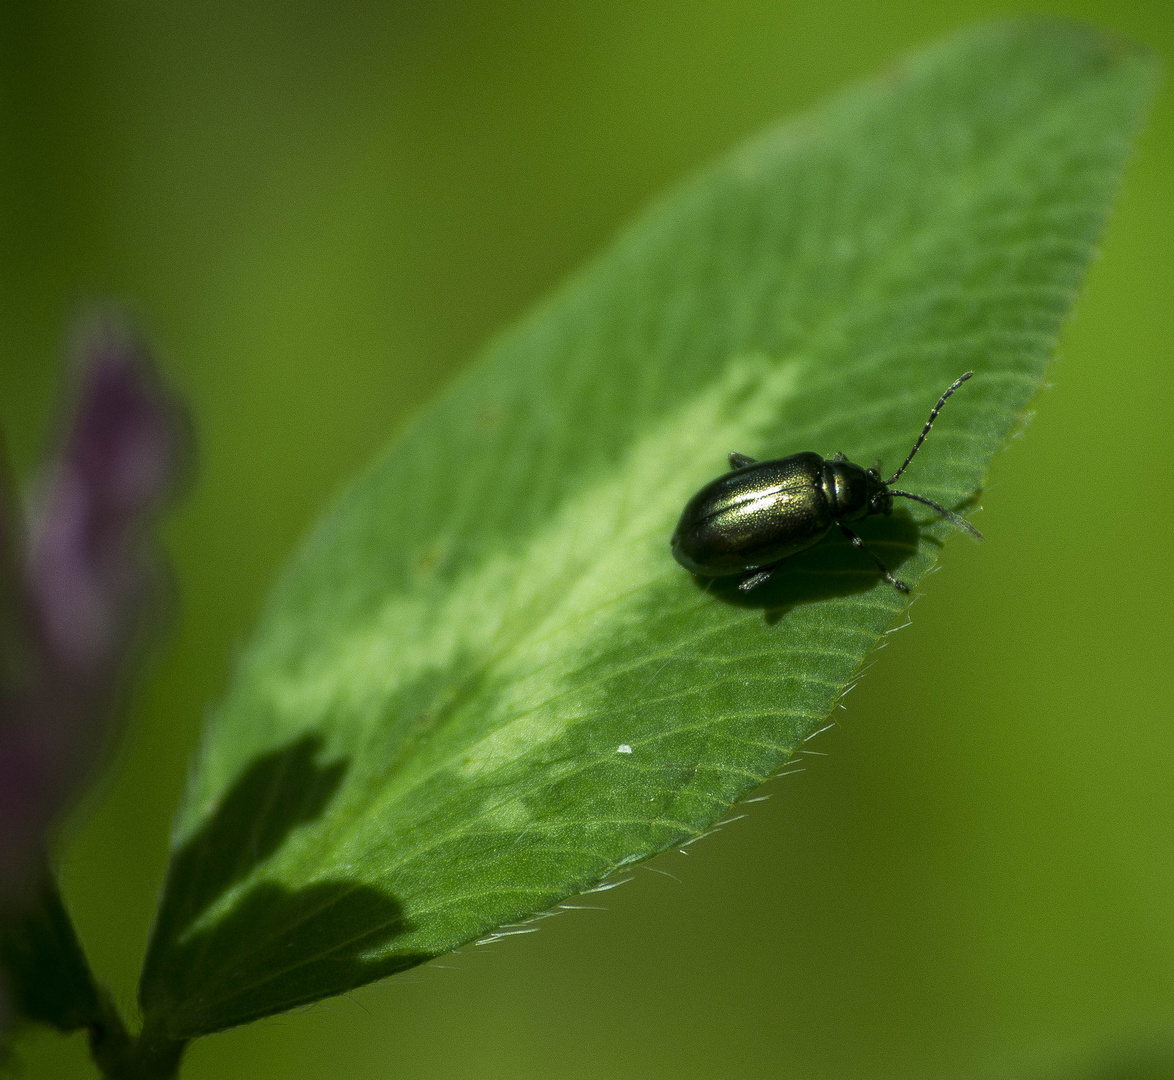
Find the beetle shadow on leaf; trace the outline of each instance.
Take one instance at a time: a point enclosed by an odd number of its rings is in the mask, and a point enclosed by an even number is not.
[[[796,606],[871,591],[882,580],[874,563],[866,553],[855,549],[836,527],[827,536],[812,547],[784,560],[767,582],[748,592],[739,589],[740,576],[710,579],[695,578],[698,588],[733,606],[763,610],[766,621],[773,625]],[[931,537],[923,536],[916,522],[907,511],[897,510],[890,516],[869,518],[851,525],[866,545],[897,578],[899,568],[915,554],[921,540],[936,543]]]
[[[179,1038],[214,1031],[343,992],[432,959],[419,951],[394,951],[394,941],[412,928],[399,901],[383,890],[352,880],[318,880],[296,889],[270,880],[247,886],[221,911],[209,910],[282,846],[297,827],[313,823],[326,810],[342,783],[349,764],[345,759],[318,764],[323,742],[315,735],[307,735],[256,760],[236,781],[198,832],[173,855],[140,987],[140,1007]]]

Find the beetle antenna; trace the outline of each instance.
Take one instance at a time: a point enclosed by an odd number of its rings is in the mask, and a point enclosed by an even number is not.
[[[966,530],[976,539],[980,541],[984,539],[982,535],[976,528],[963,518],[947,510],[938,504],[924,497],[907,492],[890,489],[889,494],[902,497],[908,498],[928,506],[954,525]]]
[[[968,371],[954,381],[949,388],[945,391],[932,411],[922,431],[912,449],[902,465],[885,483],[887,485],[891,484],[897,480],[908,466],[928,435],[933,424],[946,401],[962,384],[973,376],[973,371]]]

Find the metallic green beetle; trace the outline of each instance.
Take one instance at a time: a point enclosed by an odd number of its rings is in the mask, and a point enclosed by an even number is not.
[[[969,371],[957,379],[940,398],[903,465],[885,481],[876,468],[865,469],[837,454],[830,461],[811,451],[761,462],[736,452],[728,454],[732,471],[703,487],[685,506],[671,541],[673,555],[683,567],[701,577],[718,577],[747,574],[737,587],[746,593],[766,582],[784,559],[815,544],[836,524],[853,545],[869,555],[886,581],[904,593],[909,586],[895,578],[846,523],[875,514],[891,514],[893,496],[911,499],[928,506],[981,541],[982,536],[971,524],[929,499],[890,487],[904,472],[923,443],[948,397],[974,374]]]

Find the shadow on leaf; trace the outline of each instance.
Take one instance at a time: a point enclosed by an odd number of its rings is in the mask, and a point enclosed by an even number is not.
[[[410,927],[399,902],[382,890],[348,880],[317,881],[297,889],[267,880],[246,888],[223,908],[206,918],[211,908],[284,844],[295,827],[315,821],[327,807],[345,777],[347,761],[316,764],[323,744],[310,734],[257,760],[240,777],[198,833],[173,855],[140,987],[140,1005],[149,1021],[177,1039],[215,1031],[349,990],[428,960],[429,953],[387,951]]]

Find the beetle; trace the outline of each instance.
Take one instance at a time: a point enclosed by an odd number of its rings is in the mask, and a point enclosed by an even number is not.
[[[731,471],[706,485],[686,504],[671,540],[672,554],[681,565],[698,576],[712,578],[746,574],[737,588],[748,593],[766,582],[785,559],[816,544],[836,525],[855,547],[869,555],[886,581],[904,594],[910,587],[891,575],[883,563],[846,524],[876,514],[890,515],[894,495],[922,503],[981,541],[983,535],[968,522],[927,498],[891,487],[914,459],[946,401],[974,372],[965,372],[943,393],[903,465],[885,481],[876,467],[865,469],[838,453],[829,460],[814,452],[802,452],[763,462],[733,451],[728,455]]]

